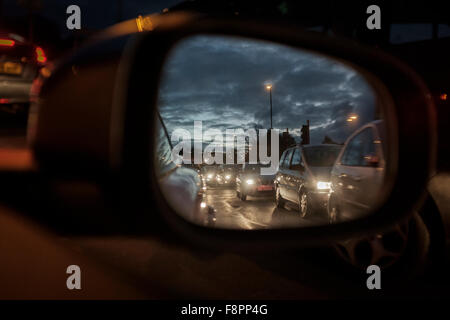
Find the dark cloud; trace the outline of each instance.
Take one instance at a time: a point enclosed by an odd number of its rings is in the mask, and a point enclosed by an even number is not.
[[[265,42],[226,37],[198,36],[182,42],[172,53],[167,63],[160,91],[160,109],[170,131],[178,127],[192,130],[193,120],[203,120],[203,129],[218,128],[222,130],[239,127],[246,129],[254,127],[268,128],[270,124],[269,111],[269,96],[264,86],[265,83],[273,83],[273,123],[275,128],[283,129],[288,128],[295,134],[299,134],[301,125],[310,119],[312,143],[320,143],[325,134],[342,143],[357,125],[372,120],[374,115],[374,95],[362,76],[352,69],[329,58],[313,53]],[[349,124],[346,120],[350,113],[357,113],[359,117],[358,123]]]

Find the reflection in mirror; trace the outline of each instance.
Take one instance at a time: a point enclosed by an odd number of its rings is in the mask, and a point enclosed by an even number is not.
[[[168,141],[155,144],[161,149],[170,148],[170,160],[168,150],[157,150],[157,172],[162,190],[167,201],[177,213],[193,223],[219,228],[245,229],[304,227],[337,223],[366,216],[378,203],[385,179],[386,140],[381,104],[377,95],[362,74],[348,65],[310,51],[304,51],[269,42],[234,37],[202,35],[188,38],[178,43],[169,55],[163,70],[158,102],[160,118],[158,139]]]

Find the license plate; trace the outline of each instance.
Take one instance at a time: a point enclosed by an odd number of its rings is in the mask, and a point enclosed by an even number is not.
[[[273,190],[273,186],[269,185],[260,185],[262,186],[258,186],[257,189],[259,191],[266,191]]]
[[[0,73],[4,74],[19,75],[22,73],[22,66],[20,63],[8,62],[0,62]]]

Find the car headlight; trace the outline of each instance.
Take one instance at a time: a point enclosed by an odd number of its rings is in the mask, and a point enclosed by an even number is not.
[[[254,184],[254,180],[252,179],[247,179],[246,182],[248,185],[253,185]]]
[[[206,203],[205,202],[201,202],[200,205],[201,208],[206,208]]]
[[[230,175],[226,175],[226,177],[225,177],[227,180],[231,178]]]
[[[207,176],[209,179],[213,178],[213,175],[212,174],[208,174]]]
[[[331,185],[331,183],[329,182],[318,181],[317,184],[317,189],[322,190],[330,189]]]

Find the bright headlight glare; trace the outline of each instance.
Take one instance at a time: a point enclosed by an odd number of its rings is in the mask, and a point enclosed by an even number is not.
[[[226,175],[225,179],[226,177],[226,179],[230,179],[230,175]]]
[[[330,182],[326,182],[320,181],[318,182],[317,183],[317,189],[321,190],[330,189],[331,185],[331,183]]]
[[[201,202],[200,207],[202,208],[206,208],[206,203],[205,202]]]
[[[247,181],[246,179],[246,183],[250,185],[254,184],[254,180],[252,179],[248,179]]]
[[[213,175],[212,174],[208,174],[207,177],[211,179],[212,177],[213,179]]]

